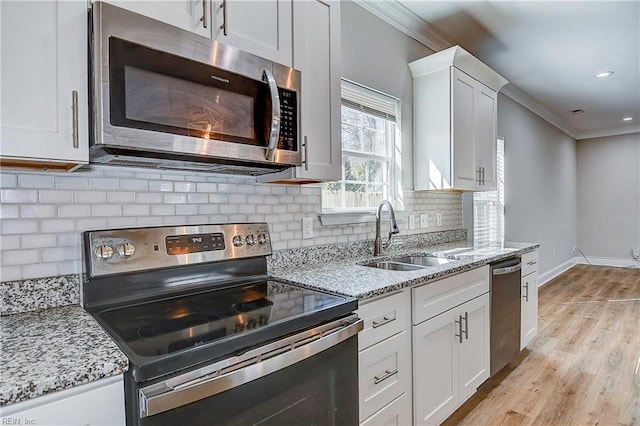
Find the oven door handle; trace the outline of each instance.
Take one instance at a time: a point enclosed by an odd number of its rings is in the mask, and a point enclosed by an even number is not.
[[[271,97],[272,113],[271,118],[270,133],[265,158],[269,161],[273,161],[274,159],[277,147],[277,143],[279,139],[281,118],[280,101],[278,89],[275,79],[271,71],[264,69],[263,79],[266,79]]]
[[[311,357],[340,343],[355,335],[363,329],[363,321],[354,314],[347,317],[289,337],[257,349],[258,353],[251,351],[234,359],[235,363],[229,364],[220,363],[220,368],[206,369],[204,375],[192,380],[187,374],[187,380],[180,383],[180,377],[175,378],[139,389],[139,414],[141,418],[155,415],[220,393],[280,370]]]

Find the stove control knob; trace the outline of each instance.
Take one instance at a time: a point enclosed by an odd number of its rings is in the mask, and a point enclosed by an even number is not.
[[[256,327],[257,325],[257,321],[254,319],[250,319],[247,324],[247,329],[252,329]]]
[[[135,247],[133,244],[129,243],[123,243],[117,247],[117,251],[118,255],[122,258],[128,258],[132,256],[135,252]]]
[[[111,258],[114,252],[113,248],[111,246],[107,245],[101,245],[96,247],[94,252],[96,256],[99,260],[105,261]]]
[[[239,247],[245,244],[245,242],[242,235],[235,235],[232,240],[232,242],[235,247]]]
[[[259,320],[259,325],[266,325],[268,323],[269,317],[265,315],[260,315]]]
[[[254,235],[252,234],[250,234],[246,236],[246,243],[251,246],[255,244],[256,241]]]
[[[264,234],[259,234],[257,237],[257,239],[258,243],[262,245],[266,243],[267,239],[266,235]]]
[[[234,333],[237,333],[243,331],[245,327],[245,325],[239,322],[235,324],[234,329]]]

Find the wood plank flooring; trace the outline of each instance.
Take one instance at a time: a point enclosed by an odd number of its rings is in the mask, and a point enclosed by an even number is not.
[[[640,270],[583,265],[577,265],[541,288],[539,294],[539,324],[538,335],[519,357],[496,376],[481,386],[477,394],[447,420],[446,424],[477,425],[640,425]]]

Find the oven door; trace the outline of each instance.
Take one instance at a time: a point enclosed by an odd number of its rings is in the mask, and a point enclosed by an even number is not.
[[[362,329],[362,321],[354,315],[249,351],[244,354],[150,386],[139,388],[135,396],[137,400],[131,406],[137,410],[137,416],[131,420],[137,424],[147,426],[184,424],[197,425],[244,425],[248,424],[275,425],[291,424],[300,425],[354,425],[358,423],[358,387],[357,332]]]

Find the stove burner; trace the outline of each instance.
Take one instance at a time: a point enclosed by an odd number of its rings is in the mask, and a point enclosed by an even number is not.
[[[199,326],[205,326],[208,330],[221,328],[225,327],[221,317],[215,315],[199,314],[188,314],[181,317],[168,319],[145,325],[138,329],[138,333],[139,337],[149,339],[159,338]],[[213,326],[213,322],[218,322],[217,326]]]

